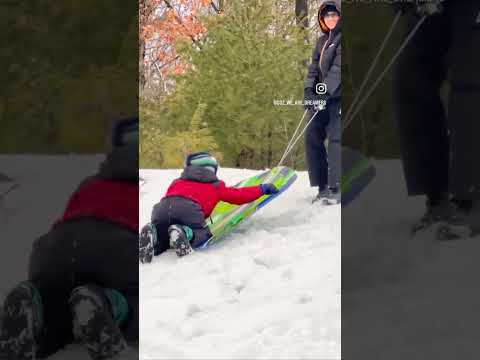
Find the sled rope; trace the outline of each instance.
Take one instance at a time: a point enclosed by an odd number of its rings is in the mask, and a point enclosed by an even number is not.
[[[359,88],[356,92],[356,94],[350,106],[345,115],[345,119],[349,118],[351,113],[360,97],[361,94],[368,82],[374,70],[377,65],[381,55],[384,51],[388,42],[390,39],[396,27],[401,16],[400,10],[396,15],[387,33],[384,38],[382,43],[380,47],[363,80]]]
[[[310,124],[316,116],[320,111],[321,110],[317,110],[313,115],[311,118],[304,127],[300,133],[292,144],[290,148],[289,148],[286,157],[290,153],[298,142],[300,140]]]
[[[287,156],[288,155],[288,151],[304,119],[308,111],[308,108],[304,113],[300,121],[299,122],[297,127],[294,133],[291,137],[289,142],[278,164],[277,163],[277,167],[281,165]]]
[[[351,105],[349,110],[350,116],[347,114],[344,124],[342,128],[342,132],[348,127],[364,105],[370,96],[375,90],[384,77],[409,43],[412,37],[416,34],[418,30],[425,20],[426,20],[427,16],[425,14],[418,22],[401,45],[385,68],[375,81],[362,99],[355,108],[355,110],[352,110],[355,104]],[[397,21],[394,20],[391,26],[396,25]],[[401,15],[399,11],[395,19]],[[360,89],[357,93],[358,97],[361,92]],[[386,35],[390,37],[390,32]],[[378,55],[384,50],[380,49],[381,50]],[[363,81],[366,83],[367,78]]]
[[[321,110],[317,110],[303,128],[299,135],[295,138],[295,135],[297,131],[295,133],[292,137],[292,139],[290,143],[289,142],[290,146],[287,146],[284,155],[278,164],[277,167],[281,165],[285,159],[290,153],[301,138],[310,124],[319,112]],[[306,110],[298,126],[299,129],[301,127],[300,126],[303,121],[303,119],[308,110]]]

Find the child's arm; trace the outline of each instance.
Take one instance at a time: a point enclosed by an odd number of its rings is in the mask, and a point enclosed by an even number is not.
[[[220,198],[222,201],[237,205],[240,205],[252,202],[264,195],[263,190],[261,186],[254,186],[241,188],[227,187],[223,181],[220,184]]]

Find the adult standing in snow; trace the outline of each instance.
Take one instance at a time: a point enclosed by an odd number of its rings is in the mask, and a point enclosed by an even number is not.
[[[115,124],[112,134],[112,146],[97,174],[83,181],[70,199],[64,213],[48,232],[34,242],[29,264],[28,280],[17,285],[8,293],[4,302],[4,313],[0,334],[0,359],[31,359],[47,357],[75,340],[86,345],[92,359],[106,359],[123,356],[136,350],[129,349],[127,343],[137,344],[138,340],[138,134],[138,118],[120,120]]]
[[[304,94],[306,107],[309,111],[310,118],[318,111],[308,128],[306,132],[306,156],[310,182],[311,186],[318,187],[318,193],[314,201],[318,200],[325,204],[338,204],[341,200],[341,70],[341,9],[340,0],[327,0],[322,3],[318,12],[318,23],[323,34],[316,42],[304,87]],[[325,141],[328,137],[328,153],[325,147]]]
[[[480,101],[480,72],[478,68],[480,61],[480,2],[471,0],[437,0],[410,3],[400,2],[395,5],[395,10],[402,12],[409,28],[413,28],[423,16],[427,17],[400,57],[396,67],[395,82],[396,115],[401,146],[404,171],[409,195],[426,195],[426,212],[413,230],[417,231],[435,223],[444,223],[455,238],[458,229],[462,233],[480,232],[480,168],[478,164],[480,125],[477,106]],[[448,102],[448,115],[444,108],[439,90],[447,76],[450,69],[450,92]]]

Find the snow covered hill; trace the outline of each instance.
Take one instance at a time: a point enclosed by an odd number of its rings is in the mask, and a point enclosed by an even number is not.
[[[180,259],[171,251],[154,259],[153,263],[140,266],[141,287],[140,292],[141,317],[140,324],[140,359],[340,359],[340,276],[340,207],[313,206],[310,202],[315,192],[309,187],[307,174],[300,171],[298,180],[287,191],[240,226],[237,231],[215,247]],[[149,220],[152,207],[164,194],[169,183],[179,175],[180,170],[142,170],[140,174],[146,181],[141,190],[140,223],[144,224]],[[231,185],[259,171],[220,168],[218,176]]]
[[[263,209],[222,244],[202,253],[197,253],[179,261],[174,254],[163,254],[150,266],[141,266],[141,290],[142,312],[141,329],[143,358],[231,358],[321,358],[339,359],[340,348],[340,207],[325,209],[312,207],[308,200],[313,194],[307,185],[306,174],[300,173],[299,179],[285,194]],[[2,156],[0,158],[0,171],[20,182],[20,187],[9,195],[0,209],[0,242],[9,244],[0,250],[0,303],[11,286],[26,277],[27,262],[33,240],[48,230],[52,223],[62,212],[69,196],[83,178],[95,172],[102,156]],[[152,204],[163,194],[169,181],[178,176],[178,170],[141,171],[148,182],[142,189],[141,223],[147,222]],[[51,357],[52,360],[78,360],[87,358],[86,350],[73,345]],[[254,172],[247,170],[220,169],[220,174],[230,185]]]
[[[478,359],[478,326],[480,322],[478,278],[480,271],[480,237],[451,242],[440,242],[435,239],[433,228],[412,238],[409,232],[412,224],[420,218],[424,210],[424,197],[407,198],[401,162],[393,161],[377,161],[377,177],[356,202],[342,211],[342,258],[342,316],[346,321],[342,330],[342,354],[345,359],[372,359],[411,360],[432,359],[447,360],[454,359],[471,360]]]
[[[149,265],[141,265],[141,351],[143,359],[235,358],[339,359],[340,345],[340,208],[313,208],[308,201],[312,194],[305,174],[300,172],[298,181],[284,194],[259,212],[216,248],[181,259],[170,253],[164,254]],[[451,243],[436,243],[429,232],[412,239],[408,234],[411,223],[421,215],[423,199],[406,197],[401,167],[399,161],[377,161],[377,178],[361,197],[342,212],[343,222],[349,225],[342,228],[343,316],[348,322],[342,330],[344,340],[355,349],[369,354],[368,359],[477,359],[479,312],[478,285],[480,238]],[[0,171],[18,181],[21,187],[10,194],[0,209],[0,262],[0,302],[13,283],[24,279],[32,241],[47,230],[64,208],[67,199],[82,178],[95,171],[102,156],[0,156]],[[145,170],[140,173],[149,181],[142,187],[141,224],[147,222],[151,207],[162,195],[167,185],[179,172],[171,170]],[[50,359],[86,359],[86,351],[76,346],[71,346]],[[254,172],[247,170],[220,169],[220,174],[230,185]],[[350,354],[346,346],[344,359],[358,359]]]

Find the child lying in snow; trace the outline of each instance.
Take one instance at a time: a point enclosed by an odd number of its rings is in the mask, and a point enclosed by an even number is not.
[[[209,217],[216,205],[221,201],[239,205],[252,202],[264,195],[268,195],[278,193],[278,189],[273,184],[262,184],[258,186],[239,188],[227,187],[224,182],[218,179],[216,175],[218,167],[217,160],[207,152],[199,152],[187,156],[184,169],[179,179],[174,180],[169,187],[165,196],[152,209],[151,222],[155,227],[157,235],[155,242],[155,237],[149,236],[147,224],[142,230],[140,237],[140,261],[145,262],[150,262],[152,257],[151,250],[158,255],[170,248],[174,248],[178,256],[183,256],[192,252],[192,248],[198,247],[205,243],[212,235],[208,227],[204,227],[205,219]]]

